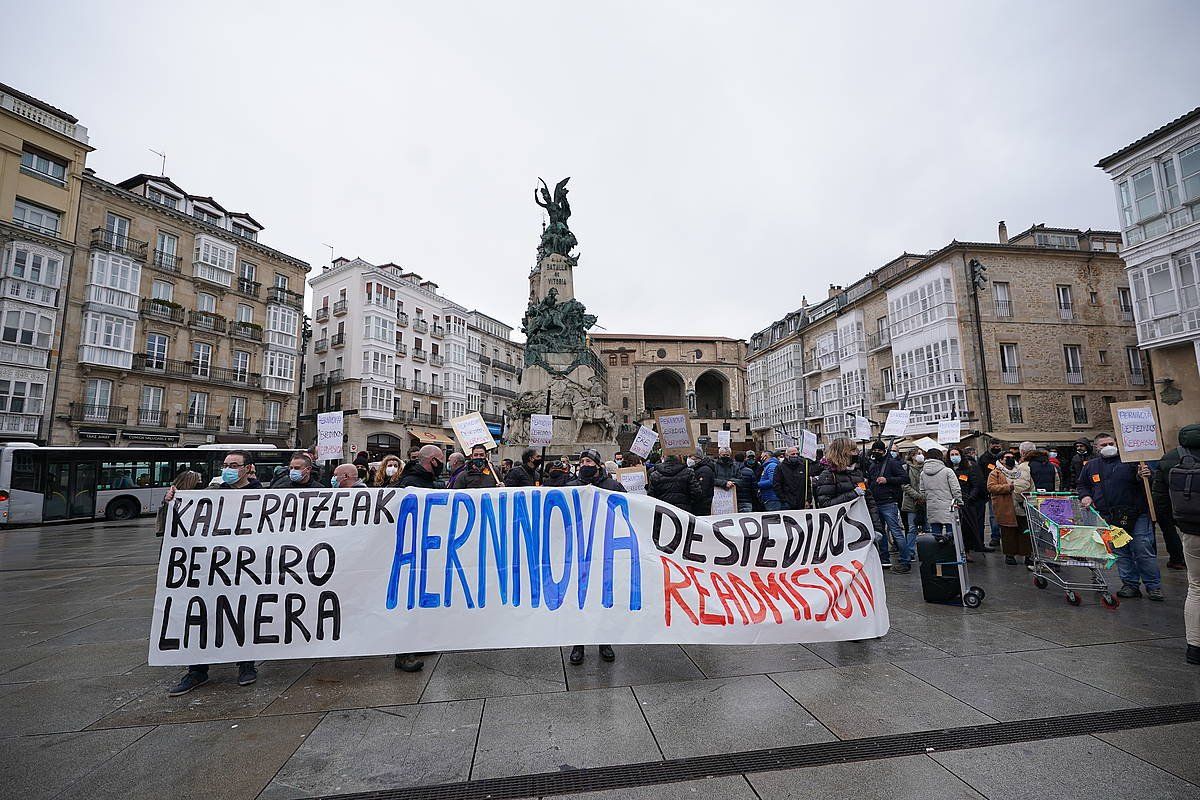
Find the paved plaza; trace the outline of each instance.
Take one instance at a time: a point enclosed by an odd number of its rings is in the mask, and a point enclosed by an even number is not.
[[[972,576],[989,592],[980,611],[923,603],[917,573],[886,576],[892,630],[883,640],[810,645],[617,647],[618,661],[604,665],[591,647],[583,667],[568,666],[564,649],[448,653],[431,657],[419,675],[396,672],[390,657],[264,663],[256,686],[238,688],[232,664],[213,669],[213,682],[179,699],[165,696],[181,669],[147,667],[147,640],[158,545],[149,520],[126,524],[81,524],[0,532],[0,795],[6,798],[298,798],[424,787],[555,772],[571,786],[625,787],[569,796],[595,798],[786,798],[831,795],[850,798],[1195,798],[1200,796],[1200,721],[1145,726],[1133,709],[1200,701],[1200,670],[1183,663],[1183,574],[1164,570],[1167,603],[1128,600],[1115,612],[1102,608],[1094,594],[1071,608],[1055,590],[1038,591],[1023,567],[1008,567],[994,554]],[[915,741],[920,732],[946,729],[1016,731],[1024,720],[1088,714],[1109,721],[1107,733],[1059,731],[1056,739],[1014,734],[1009,742],[872,759],[840,743],[880,736],[885,744]],[[712,777],[705,777],[703,756],[807,746],[830,757],[813,766],[732,773],[713,757]],[[451,792],[444,786],[424,796],[473,796],[474,789],[506,797],[503,780]],[[665,761],[655,779],[600,768]]]

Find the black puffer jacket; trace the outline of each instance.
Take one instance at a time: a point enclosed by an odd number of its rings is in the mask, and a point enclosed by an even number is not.
[[[695,475],[692,469],[675,459],[662,462],[651,475],[648,490],[649,495],[689,513],[694,513],[698,492]]]
[[[871,492],[866,490],[866,478],[856,469],[836,470],[826,463],[825,467],[815,480],[813,492],[814,505],[819,508],[828,507],[855,500],[860,495],[858,490],[862,488],[862,496],[865,498],[874,529],[880,532],[884,529]]]
[[[541,479],[540,471],[527,464],[522,463],[514,466],[505,477],[504,486],[509,487],[528,487],[536,485]]]
[[[1064,486],[1075,487],[1080,472],[1087,461],[1095,456],[1091,440],[1085,437],[1079,437],[1075,443],[1076,447],[1072,452],[1070,460],[1064,466]],[[1083,453],[1078,452],[1079,445],[1085,449]]]
[[[811,493],[811,478],[815,473],[810,462],[802,458],[795,464],[789,464],[786,458],[777,465],[773,478],[773,488],[784,509],[795,510],[807,508]]]
[[[594,478],[589,482],[585,481],[577,475],[570,476],[570,479],[564,484],[567,486],[581,486],[590,484],[598,488],[616,492],[626,492],[625,487],[609,475],[605,469],[599,468]]]
[[[429,489],[440,488],[440,482],[424,467],[420,464],[419,460],[414,458],[407,463],[402,473],[398,486],[402,488],[422,488]]]
[[[1049,460],[1048,452],[1043,450],[1035,450],[1030,452],[1024,457],[1029,466],[1031,479],[1036,490],[1051,492],[1058,490],[1059,483],[1057,470]]]
[[[713,461],[706,457],[693,469],[697,483],[697,497],[695,501],[695,512],[697,516],[703,516],[711,513],[711,506],[714,492],[715,472]]]

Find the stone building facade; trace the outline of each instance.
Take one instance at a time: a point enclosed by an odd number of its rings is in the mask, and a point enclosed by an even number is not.
[[[607,405],[617,416],[621,424],[620,444],[625,449],[640,423],[652,419],[656,410],[686,407],[692,415],[693,436],[715,453],[718,430],[729,430],[734,448],[746,448],[751,442],[746,381],[746,343],[742,340],[721,337],[644,335],[611,333],[593,333],[589,336],[590,348],[607,370]]]
[[[512,340],[512,327],[477,310],[473,310],[467,316],[467,412],[479,411],[492,434],[498,441],[505,436],[505,410],[510,400],[515,398],[524,357],[522,345]]]
[[[1096,165],[1112,176],[1119,222],[1125,242],[1126,281],[1131,291],[1139,346],[1149,359],[1159,417],[1168,446],[1176,442],[1179,428],[1200,419],[1200,207],[1200,108],[1196,108],[1105,158]]]
[[[759,444],[773,448],[795,443],[804,428],[826,441],[853,433],[856,414],[868,416],[877,432],[888,411],[902,406],[913,411],[910,435],[931,435],[940,419],[961,419],[968,435],[986,434],[1008,441],[1028,440],[1063,444],[1110,427],[1108,404],[1148,396],[1147,373],[1136,349],[1129,289],[1124,277],[1118,233],[1051,228],[1039,224],[1011,238],[1001,222],[997,243],[953,242],[924,256],[905,253],[848,287],[832,286],[827,300],[801,308],[751,337],[748,361],[752,424]]]
[[[72,243],[75,233],[85,161],[90,150],[87,129],[68,113],[0,83],[0,439],[46,443],[49,436],[58,340],[63,324],[62,303],[75,258]]]
[[[127,444],[138,442],[197,444],[212,442],[273,444],[284,448],[294,445],[301,348],[304,280],[310,265],[257,242],[262,227],[249,214],[228,211],[211,197],[189,194],[164,176],[139,175],[115,185],[87,171],[83,176],[78,225],[75,234],[76,258],[62,331],[51,444]]]

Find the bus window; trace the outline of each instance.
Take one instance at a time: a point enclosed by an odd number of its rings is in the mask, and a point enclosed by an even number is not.
[[[212,476],[211,465],[207,460],[200,460],[191,462],[176,462],[173,475],[177,476],[184,470],[191,470],[199,473],[202,479],[201,486],[206,485]]]
[[[97,486],[98,490],[117,489],[130,489],[149,486],[151,471],[151,466],[149,462],[102,462],[100,470],[99,482]]]
[[[36,492],[41,492],[41,472],[38,461],[34,452],[17,449],[13,451],[11,489]]]
[[[169,461],[158,461],[153,464],[152,475],[150,485],[156,487],[166,487],[172,484],[175,474],[173,471],[173,463]]]

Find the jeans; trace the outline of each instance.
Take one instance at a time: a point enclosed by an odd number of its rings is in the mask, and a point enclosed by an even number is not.
[[[1134,539],[1125,546],[1116,550],[1118,571],[1123,585],[1135,588],[1144,583],[1147,589],[1160,589],[1161,579],[1158,563],[1154,530],[1148,513],[1142,513],[1128,532]]]
[[[877,544],[882,563],[890,563],[889,538],[895,541],[899,551],[899,558],[902,563],[910,563],[913,559],[913,547],[915,543],[915,538],[910,542],[906,536],[900,522],[898,503],[877,504],[877,511],[885,526],[886,532]]]
[[[949,523],[929,522],[930,533],[935,536],[943,536],[952,537],[953,533],[952,524]]]
[[[197,665],[190,665],[188,669],[191,672],[196,672],[207,676],[209,671],[210,665],[206,664],[199,664]],[[240,671],[247,668],[253,668],[256,662],[252,660],[250,661],[242,661],[236,663]]]
[[[1184,604],[1185,632],[1187,644],[1194,646],[1200,646],[1200,535],[1184,533],[1182,537],[1182,545],[1187,568],[1188,586],[1187,596]]]
[[[778,500],[771,500],[767,499],[762,501],[766,511],[778,511],[782,510],[782,503]]]
[[[992,502],[990,500],[987,505],[988,517],[990,521],[990,542],[993,547],[1000,541],[1001,535],[1000,526],[996,519]]]

